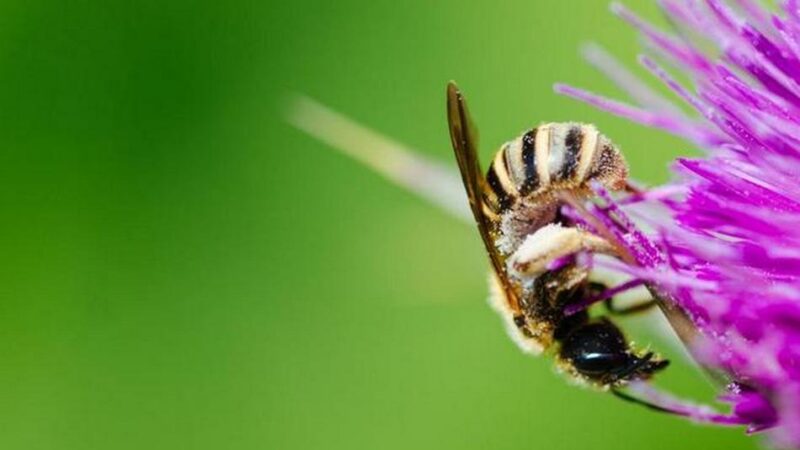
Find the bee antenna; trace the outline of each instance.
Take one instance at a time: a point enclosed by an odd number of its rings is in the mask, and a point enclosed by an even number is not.
[[[682,416],[686,416],[687,414],[681,411],[676,410],[672,409],[649,402],[645,400],[632,396],[616,388],[611,388],[611,393],[615,396],[625,401],[640,405],[652,410]]]
[[[614,386],[609,390],[617,397],[623,400],[643,406],[649,409],[683,417],[687,417],[699,423],[707,423],[721,425],[734,426],[746,424],[747,420],[734,414],[723,414],[716,412],[713,408],[688,402],[683,400],[674,398],[658,391],[648,384],[644,383],[630,384],[630,388],[648,399],[636,397],[622,391]]]

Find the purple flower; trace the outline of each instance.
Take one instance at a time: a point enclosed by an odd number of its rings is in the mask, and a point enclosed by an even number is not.
[[[703,158],[678,160],[673,164],[674,182],[616,199],[596,185],[596,198],[585,204],[574,200],[563,210],[581,226],[609,239],[622,251],[617,259],[593,255],[579,255],[585,264],[601,265],[627,275],[629,280],[604,294],[611,294],[645,283],[660,301],[659,305],[695,358],[720,384],[720,400],[732,405],[728,414],[673,398],[644,383],[631,384],[630,392],[673,412],[701,422],[746,426],[750,432],[765,431],[777,446],[800,448],[800,0],[783,0],[777,13],[770,12],[751,0],[660,0],[660,5],[675,29],[671,34],[659,30],[618,4],[611,9],[640,32],[651,56],[641,56],[639,62],[693,110],[691,114],[654,91],[598,47],[587,47],[586,58],[629,93],[634,103],[629,105],[561,84],[556,90],[638,123],[679,135],[706,152]],[[288,119],[302,129],[340,149],[403,186],[471,223],[460,182],[453,171],[369,130],[311,100],[297,98]],[[692,86],[679,83],[668,71],[680,71]],[[553,268],[564,261],[552,261]]]
[[[681,136],[705,151],[704,158],[677,160],[673,166],[675,182],[630,198],[615,201],[598,188],[602,204],[587,205],[591,220],[586,225],[613,238],[628,256],[625,266],[615,261],[605,263],[646,282],[666,303],[673,302],[687,313],[699,335],[687,340],[697,361],[729,383],[721,399],[733,404],[730,415],[703,415],[687,407],[684,414],[700,420],[747,424],[750,431],[767,430],[775,445],[800,447],[800,1],[783,0],[778,14],[765,10],[752,0],[660,0],[660,5],[677,32],[663,33],[617,3],[611,9],[641,33],[653,57],[640,56],[641,64],[695,111],[689,115],[648,88],[599,49],[589,48],[588,59],[629,92],[637,106],[610,100],[568,86],[556,85],[556,90],[633,121]],[[689,76],[693,86],[683,86],[656,62],[656,58]],[[643,208],[666,210],[664,218],[641,214]],[[661,394],[642,392],[655,400]]]

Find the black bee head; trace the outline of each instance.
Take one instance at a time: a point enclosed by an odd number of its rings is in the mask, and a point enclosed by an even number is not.
[[[648,353],[640,357],[631,352],[623,335],[615,325],[605,318],[587,323],[576,328],[563,339],[560,356],[571,364],[578,373],[592,380],[607,384],[636,379],[644,379],[669,365],[667,360],[656,359],[654,353]]]

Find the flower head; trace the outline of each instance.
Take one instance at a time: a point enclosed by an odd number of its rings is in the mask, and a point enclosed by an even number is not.
[[[706,153],[699,159],[680,159],[672,166],[677,177],[672,184],[641,195],[636,201],[637,208],[645,204],[667,210],[669,219],[654,221],[636,215],[636,209],[615,202],[598,192],[609,204],[590,208],[633,260],[623,269],[642,279],[687,313],[701,336],[691,344],[700,363],[722,374],[730,383],[722,399],[733,404],[731,422],[747,423],[751,432],[767,429],[778,445],[800,447],[800,1],[784,0],[779,14],[773,14],[750,0],[738,0],[732,5],[721,0],[661,0],[660,5],[678,32],[670,35],[655,28],[618,4],[611,9],[639,30],[655,57],[640,56],[641,64],[695,111],[688,115],[637,81],[625,84],[638,106],[613,101],[567,86],[557,85],[556,90],[637,122],[671,132],[694,143]],[[623,81],[633,77],[598,49],[590,49],[589,59],[616,80]],[[691,77],[693,87],[684,87],[655,61],[657,57]],[[654,230],[645,235],[640,229]]]

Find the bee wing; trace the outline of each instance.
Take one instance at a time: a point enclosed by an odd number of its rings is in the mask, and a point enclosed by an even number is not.
[[[509,279],[502,258],[497,249],[490,233],[490,222],[484,210],[484,198],[488,189],[488,185],[483,174],[477,154],[477,131],[470,117],[465,100],[454,82],[449,82],[447,89],[447,108],[450,134],[453,147],[467,194],[470,206],[495,273],[502,288],[509,306],[515,315],[521,314],[517,293]]]

